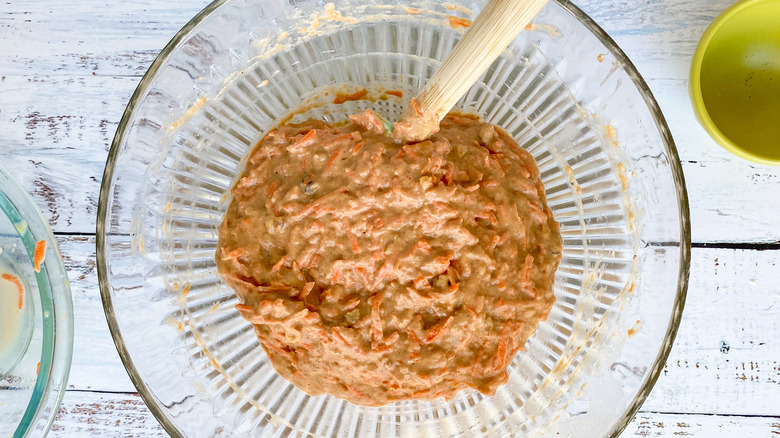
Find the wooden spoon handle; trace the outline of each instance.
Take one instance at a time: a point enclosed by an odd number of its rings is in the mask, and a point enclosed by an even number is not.
[[[465,34],[425,86],[406,108],[399,121],[393,125],[396,138],[411,141],[421,141],[438,131],[438,124],[460,98],[477,80],[514,39],[547,2],[547,0],[489,0]]]

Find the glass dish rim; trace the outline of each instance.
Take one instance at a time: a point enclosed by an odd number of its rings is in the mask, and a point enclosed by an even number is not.
[[[578,7],[567,0],[554,0],[557,5],[573,16],[591,32],[610,52],[625,70],[647,105],[664,144],[675,186],[679,211],[680,241],[680,258],[677,289],[672,312],[664,338],[664,343],[656,357],[646,380],[616,423],[611,436],[618,437],[633,419],[660,375],[674,342],[682,315],[686,299],[690,266],[691,237],[689,203],[681,163],[671,131],[651,90],[633,63],[617,44],[597,23]],[[105,232],[114,171],[129,121],[133,118],[138,103],[155,77],[157,72],[170,56],[198,25],[229,0],[214,0],[187,22],[163,48],[142,78],[130,99],[121,119],[109,150],[100,190],[97,217],[96,255],[99,286],[104,310],[113,340],[126,371],[144,402],[167,433],[174,437],[184,437],[177,427],[169,421],[163,409],[158,406],[152,393],[137,371],[123,340],[115,314],[112,302],[105,252],[106,246]]]
[[[0,195],[8,205],[0,210],[10,220],[14,220],[9,215],[17,216],[27,224],[26,230],[17,232],[33,264],[32,257],[37,238],[47,241],[51,246],[48,250],[56,251],[56,261],[50,254],[35,276],[39,291],[42,307],[40,313],[50,313],[51,317],[42,319],[42,328],[44,336],[38,372],[32,395],[28,403],[27,408],[13,436],[25,436],[33,430],[43,430],[45,435],[55,420],[66,391],[72,363],[74,329],[72,296],[65,268],[51,228],[32,198],[15,178],[4,168],[0,165]],[[16,206],[20,206],[35,213],[34,217],[25,216]],[[52,400],[48,399],[55,390],[57,396]],[[55,369],[58,363],[63,363],[61,369]],[[46,415],[47,405],[52,409]],[[55,299],[55,291],[59,296],[59,300]],[[54,387],[58,378],[62,380]],[[61,300],[59,307],[54,305]],[[57,273],[62,280],[57,280]],[[60,341],[64,337],[67,342]]]

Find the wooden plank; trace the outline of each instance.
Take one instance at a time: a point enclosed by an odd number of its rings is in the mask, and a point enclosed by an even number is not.
[[[0,6],[0,20],[3,30],[3,42],[0,46],[0,70],[3,75],[53,74],[74,75],[118,75],[141,76],[164,46],[185,23],[210,2],[206,0],[169,2],[150,0],[140,0],[131,2],[91,0],[80,1],[77,6],[67,0],[53,0],[44,2],[3,2]]]
[[[91,236],[58,236],[58,243],[71,284],[74,307],[74,352],[68,388],[80,390],[94,390],[120,392],[136,392],[135,388],[132,384],[121,362],[111,337],[103,310],[98,286],[95,253],[95,238]]]
[[[137,394],[118,394],[73,391],[68,391],[49,437],[81,438],[110,436],[115,437],[163,437],[167,435]],[[636,437],[661,437],[676,438],[680,436],[710,438],[753,437],[766,437],[780,435],[780,417],[755,417],[721,416],[694,414],[670,414],[647,412],[640,412],[622,434],[623,438]]]
[[[23,182],[58,232],[93,233],[98,189],[107,149],[125,105],[138,80],[166,42],[208,1],[172,2],[141,0],[134,2],[86,0],[76,5],[62,0],[43,2],[5,2],[0,5],[0,25],[3,34],[0,50],[0,162]],[[780,436],[777,402],[780,398],[780,333],[775,315],[780,305],[779,251],[699,249],[694,249],[688,304],[678,338],[665,371],[643,408],[663,413],[641,413],[623,436]],[[696,123],[686,94],[689,61],[698,39],[712,19],[735,0],[692,2],[682,0],[580,0],[576,3],[602,25],[626,52],[650,84],[670,124],[681,155],[691,198],[693,237],[695,242],[776,242],[780,236],[780,203],[773,202],[780,177],[780,168],[755,165],[736,159],[718,147]],[[52,436],[165,436],[138,396],[77,391],[134,391],[109,337],[95,280],[94,237],[60,236],[60,244],[71,277],[74,297],[76,334],[70,388]],[[743,414],[752,416],[710,416],[697,413]]]
[[[737,415],[765,415],[780,416],[780,321],[777,315],[780,308],[780,251],[753,251],[726,249],[707,249],[695,248],[692,253],[691,279],[682,322],[673,348],[664,371],[642,409],[651,411],[709,413]]]
[[[33,197],[54,230],[63,232],[94,233],[99,189],[108,149],[125,106],[137,84],[139,78],[34,76],[8,76],[0,81],[0,99],[3,103],[0,113],[0,163],[13,175]]]
[[[742,415],[763,415],[780,416],[780,321],[776,316],[780,305],[780,251],[759,251],[735,249],[694,248],[688,297],[682,323],[667,366],[643,408],[650,411]],[[71,279],[76,311],[76,341],[74,349],[74,361],[69,385],[71,389],[122,392],[135,391],[127,376],[111,341],[103,313],[96,280],[93,237],[60,237],[60,244]]]
[[[137,78],[102,76],[109,74],[137,75],[143,72],[151,59],[141,59],[127,54],[146,46],[159,48],[200,6],[171,7],[166,2],[148,1],[105,5],[97,2],[84,5],[95,15],[88,19],[100,27],[84,26],[84,14],[62,2],[1,5],[0,13],[14,38],[26,38],[23,46],[10,40],[0,48],[0,70],[5,76],[0,82],[0,97],[5,102],[0,112],[0,140],[6,147],[0,149],[0,161],[15,174],[40,205],[55,231],[86,233],[93,231],[99,185],[107,149],[125,106],[137,83]],[[780,168],[756,165],[737,159],[716,145],[696,123],[687,95],[687,82],[682,78],[664,80],[670,67],[664,63],[657,76],[652,70],[646,73],[676,138],[688,182],[692,208],[693,240],[697,242],[774,242],[780,235],[780,223],[771,219],[780,214],[780,203],[767,202],[780,178]],[[687,66],[688,59],[668,52],[663,48],[683,46],[689,53],[698,36],[668,36],[669,31],[695,33],[730,2],[721,0],[702,6],[676,0],[648,1],[644,8],[634,3],[617,2],[608,8],[589,0],[580,5],[618,38],[640,38],[637,42],[626,41],[625,50],[647,59],[642,51],[654,46],[664,54],[661,58],[678,66]],[[637,23],[653,11],[661,13],[663,26]],[[81,76],[84,62],[93,64],[87,76]],[[661,40],[648,43],[645,38],[653,35]],[[25,61],[21,58],[22,52],[35,58]],[[131,38],[140,27],[148,30]],[[77,64],[59,65],[70,59]]]
[[[67,391],[59,412],[49,435],[51,437],[83,438],[92,437],[125,437],[129,438],[156,437],[164,437],[168,436],[137,394],[117,394],[73,391]]]
[[[574,2],[605,30],[626,53],[645,78],[688,79],[690,60],[698,42],[707,27],[715,17],[738,0],[709,0],[705,2],[694,2],[683,0],[615,0],[607,2],[600,0],[579,0]]]
[[[80,2],[78,8],[64,0],[54,0],[46,2],[8,2],[0,5],[0,20],[3,24],[5,44],[0,47],[0,65],[5,65],[4,75],[54,73],[65,74],[142,75],[159,51],[184,24],[209,2],[163,2],[152,0],[129,2],[91,0]],[[736,0],[714,0],[706,2],[691,2],[683,0],[618,0],[605,3],[599,0],[581,0],[576,3],[610,34],[637,65],[643,75],[649,78],[672,78],[683,79],[687,77],[687,64],[698,40],[710,21]],[[18,51],[19,46],[27,48],[22,52]]]
[[[729,438],[736,437],[771,437],[780,435],[780,418],[774,417],[760,417],[718,416],[694,414],[669,414],[645,412],[640,412],[626,429],[621,436],[625,438],[630,437],[675,437]]]
[[[109,145],[124,108],[137,83],[138,78],[90,76],[61,77],[57,76],[10,76],[0,82],[0,98],[5,103],[0,111],[0,142],[9,147],[0,148],[0,162],[16,176],[33,196],[56,232],[94,233],[99,188]],[[775,242],[780,236],[780,202],[765,202],[775,198],[775,189],[780,181],[780,167],[763,166],[737,159],[714,143],[696,123],[686,96],[686,82],[678,80],[655,80],[653,84],[677,141],[682,159],[690,197],[693,228],[692,235],[694,242]]]

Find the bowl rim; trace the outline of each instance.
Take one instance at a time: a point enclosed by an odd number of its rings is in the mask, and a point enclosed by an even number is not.
[[[773,3],[780,4],[777,0],[742,0],[727,8],[712,21],[703,34],[699,41],[692,57],[689,81],[689,91],[696,116],[700,124],[710,136],[714,140],[722,147],[732,153],[742,158],[756,163],[770,165],[780,165],[780,158],[770,158],[754,153],[749,150],[738,145],[722,132],[711,117],[703,100],[701,85],[701,77],[703,61],[711,42],[725,24],[737,15],[749,8],[762,3]]]
[[[29,432],[37,431],[45,436],[54,423],[66,391],[72,363],[74,326],[72,297],[68,277],[53,233],[47,221],[32,198],[16,179],[0,165],[0,194],[4,203],[3,214],[14,223],[19,219],[27,225],[16,231],[25,248],[32,264],[34,249],[41,240],[46,242],[46,257],[35,276],[41,302],[41,308],[35,318],[41,318],[41,328],[43,332],[42,348],[36,379],[28,405],[13,436],[26,436]]]
[[[675,187],[679,212],[680,244],[678,280],[673,309],[665,333],[664,340],[645,380],[634,398],[628,405],[610,433],[611,437],[618,437],[633,419],[660,375],[670,352],[679,327],[686,299],[690,266],[691,237],[689,203],[682,167],[674,140],[665,118],[651,90],[633,63],[612,38],[591,18],[581,9],[568,0],[554,0],[557,5],[573,16],[597,38],[621,64],[639,92],[652,116],[665,147]],[[96,228],[96,255],[99,286],[105,314],[113,340],[123,364],[132,382],[149,409],[168,434],[174,437],[184,437],[156,403],[154,395],[141,378],[133,363],[123,339],[113,307],[108,277],[106,254],[106,229],[114,169],[129,122],[134,116],[139,99],[148,89],[157,72],[170,56],[183,42],[194,28],[229,0],[214,0],[185,24],[165,46],[145,73],[130,99],[121,119],[109,150],[100,190]]]

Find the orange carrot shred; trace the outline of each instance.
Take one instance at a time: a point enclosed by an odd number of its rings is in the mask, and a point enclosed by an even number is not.
[[[326,163],[325,168],[325,170],[329,170],[333,165],[338,157],[341,151],[340,149],[336,149],[332,154]]]
[[[358,240],[356,235],[353,233],[349,231],[346,232],[348,238],[350,242],[351,248],[354,254],[358,254],[360,252],[361,248],[361,247]]]
[[[40,272],[41,264],[45,261],[46,242],[45,240],[41,240],[36,243],[34,254],[34,268],[35,272]]]
[[[20,311],[23,307],[24,301],[24,288],[20,280],[15,276],[7,273],[3,273],[1,277],[2,279],[6,280],[15,284],[18,290],[19,297],[18,304],[18,308]]]
[[[429,329],[426,338],[426,342],[430,343],[436,340],[449,331],[449,326],[453,319],[453,316],[449,316],[446,320],[437,324]]]
[[[40,365],[41,365],[39,361],[37,364],[36,371],[36,375],[38,375],[40,371]]]
[[[415,100],[417,99],[412,98],[410,102],[410,104],[413,108],[415,112],[418,116],[422,116],[423,114],[417,101]]]
[[[454,16],[448,16],[448,19],[451,27],[456,29],[459,28],[467,28],[472,25],[472,21],[471,20]]]
[[[351,94],[339,93],[336,97],[333,102],[335,104],[340,104],[344,103],[348,101],[354,101],[359,100],[368,94],[368,90],[363,89]]]
[[[236,304],[235,307],[239,312],[246,313],[251,312],[254,310],[251,306],[243,304]]]

